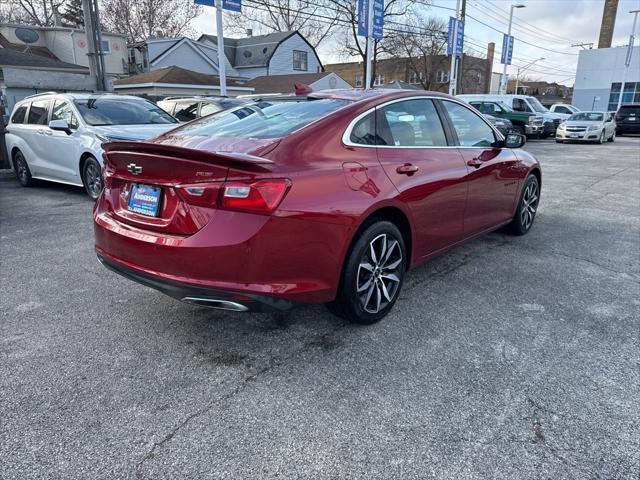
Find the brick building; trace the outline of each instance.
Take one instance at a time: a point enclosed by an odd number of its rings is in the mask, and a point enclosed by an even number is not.
[[[377,60],[375,68],[374,86],[380,86],[395,81],[405,82],[427,90],[447,92],[449,85],[450,57],[438,55],[424,61],[406,58],[393,58]],[[485,77],[487,69],[487,59],[465,55],[463,61],[463,73],[461,85],[458,93],[484,93]],[[354,87],[359,88],[364,86],[364,67],[362,62],[350,62],[346,63],[329,64],[325,65],[325,71],[335,72]],[[425,65],[429,65],[429,68],[421,67]]]

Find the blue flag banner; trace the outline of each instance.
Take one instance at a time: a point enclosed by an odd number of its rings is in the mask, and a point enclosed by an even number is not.
[[[242,0],[222,0],[222,8],[231,11],[237,12],[241,12]],[[211,7],[215,7],[215,0],[194,0],[194,3],[197,4]]]
[[[381,40],[383,37],[384,11],[384,0],[373,0],[373,30],[372,37],[377,40]]]
[[[242,2],[242,0],[223,0],[222,3],[222,8],[231,11],[237,12],[241,12]]]
[[[501,63],[503,64],[510,65],[512,61],[513,47],[514,41],[514,37],[504,34],[503,37],[503,41],[501,57]]]
[[[453,50],[454,36],[454,30],[455,32],[455,52],[456,56],[462,56],[463,52],[464,42],[464,22],[453,17],[450,17],[449,24],[448,34],[447,51],[447,55],[452,55]]]
[[[358,0],[358,35],[368,37],[370,36],[378,41],[383,38],[384,12],[384,0]],[[368,26],[368,17],[369,1],[373,2],[373,31],[371,35]]]
[[[358,0],[358,36],[368,36],[368,16],[369,0]]]

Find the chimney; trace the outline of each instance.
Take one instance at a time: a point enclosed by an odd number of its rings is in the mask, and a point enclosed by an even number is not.
[[[618,5],[618,0],[605,0],[603,13],[598,46],[598,48],[610,48],[611,46],[615,23],[616,16]]]
[[[491,93],[491,84],[493,68],[494,57],[495,47],[495,42],[489,42],[487,49],[487,61],[485,73],[484,84],[484,93],[488,94]]]
[[[159,38],[163,38],[163,32],[160,30],[156,30],[156,38],[161,39]]]
[[[252,37],[253,33],[253,30],[251,29],[246,29],[246,36],[248,37]]]

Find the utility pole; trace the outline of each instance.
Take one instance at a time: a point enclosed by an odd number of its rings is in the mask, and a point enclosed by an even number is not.
[[[98,55],[101,77],[102,86],[102,90],[106,91],[108,86],[107,85],[106,71],[105,67],[104,54],[102,46],[102,38],[101,25],[99,11],[99,7],[98,0],[94,0],[94,8],[95,28],[97,35],[97,46],[96,50]]]
[[[462,87],[463,87],[464,73],[464,51],[458,61],[458,70],[456,76],[456,84],[457,82],[456,90],[456,94],[464,93]],[[466,0],[462,0],[461,5],[460,16],[460,20],[465,23],[466,11]]]
[[[494,55],[495,49],[495,42],[489,42],[487,49],[487,62],[485,72],[485,77],[484,94],[491,94],[491,88],[493,68]]]
[[[501,94],[506,94],[508,81],[507,78],[507,63],[505,63],[503,67],[503,72],[501,80]],[[510,38],[512,28],[513,12],[515,8],[524,8],[526,5],[518,4],[512,4],[510,8],[510,13],[508,27],[508,32],[507,34]]]
[[[367,30],[368,34],[366,38],[366,59],[365,82],[365,89],[371,89],[372,71],[372,52],[374,44],[374,41],[372,37],[373,31],[373,6],[374,0],[368,0],[367,5]]]
[[[218,68],[219,72],[220,96],[227,97],[226,76],[226,72],[223,31],[222,10],[222,1],[215,1],[216,15],[217,45],[218,51]]]
[[[83,0],[83,9],[85,29],[85,34],[87,42],[87,53],[89,66],[90,76],[94,78],[96,83],[96,90],[102,90],[99,65],[98,59],[96,53],[96,42],[94,17],[92,14],[92,0]]]
[[[457,35],[458,31],[457,22],[459,20],[459,16],[461,4],[461,0],[457,0],[456,9],[456,13],[455,17],[456,21],[453,26],[453,34],[451,52],[451,62],[449,80],[449,87],[448,91],[449,95],[455,95],[457,78],[456,72],[457,52]]]
[[[629,43],[625,60],[625,68],[623,76],[619,98],[616,110],[619,110],[623,100],[626,79],[631,61],[635,40],[635,33],[637,22],[639,10],[633,10],[628,13],[634,13],[634,19],[632,28],[631,33],[629,39]]]

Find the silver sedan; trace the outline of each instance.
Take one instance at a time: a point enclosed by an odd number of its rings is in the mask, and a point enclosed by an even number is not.
[[[610,142],[614,141],[616,132],[614,115],[613,112],[591,111],[586,112],[579,112],[572,115],[566,120],[558,126],[555,137],[557,142],[572,141],[593,142],[602,144],[606,140]]]

